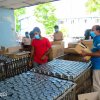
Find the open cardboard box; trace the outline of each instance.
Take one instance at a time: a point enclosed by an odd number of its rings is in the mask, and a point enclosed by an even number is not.
[[[24,51],[22,52],[16,52],[10,53],[6,53],[6,55],[12,58],[18,58],[22,57],[29,56],[30,52],[28,51]]]
[[[90,49],[88,47],[81,43],[76,43],[72,46],[74,47],[66,48],[65,49],[65,53],[78,53],[78,54],[82,53],[82,50],[88,50],[86,51],[90,52]]]
[[[77,44],[73,46],[75,47],[70,48],[66,48],[64,49],[64,53],[68,53],[81,54],[82,53],[82,49],[83,50],[89,53],[91,52],[89,48],[82,43],[77,43]],[[85,58],[84,56],[84,59],[89,60],[90,58],[90,56],[86,56]]]
[[[76,46],[78,43],[76,42],[71,42],[69,43],[68,44],[68,48],[72,48]]]
[[[20,51],[21,47],[22,46],[12,46],[14,47],[8,47],[7,49],[9,54],[10,53],[16,52]]]
[[[86,45],[89,49],[91,49],[93,44],[93,40],[82,40],[81,42]]]
[[[99,93],[97,92],[90,92],[92,93],[87,93],[78,95],[78,100],[100,100],[99,95]]]

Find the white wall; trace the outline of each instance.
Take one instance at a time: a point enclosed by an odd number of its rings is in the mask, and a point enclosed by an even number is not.
[[[10,9],[8,9],[0,8],[0,46],[11,47],[9,46],[14,46],[18,45],[16,41],[15,26],[14,15],[14,11]]]

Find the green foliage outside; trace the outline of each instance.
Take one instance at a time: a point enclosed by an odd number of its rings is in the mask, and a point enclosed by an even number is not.
[[[51,34],[53,32],[54,28],[53,29],[54,25],[56,25],[58,20],[55,15],[55,10],[56,10],[54,6],[50,3],[44,3],[46,4],[41,4],[36,6],[34,10],[34,16],[35,16],[37,21],[43,24],[46,30],[47,35],[48,34]],[[100,12],[100,0],[88,0],[86,3],[87,10],[90,12],[96,12],[96,11]],[[18,22],[18,17],[24,14],[25,14],[25,8],[19,8],[21,9],[14,10],[15,21],[16,23],[15,22],[16,26],[16,31],[19,32],[21,27],[19,20]]]
[[[21,15],[25,14],[25,8],[19,8],[21,9],[14,10],[15,22],[16,28],[16,32],[19,32],[21,28],[20,21],[19,23],[18,17]]]
[[[58,21],[55,15],[55,10],[56,10],[54,6],[50,3],[44,3],[46,4],[41,4],[36,6],[34,10],[34,15],[36,18],[36,20],[44,25],[46,32],[46,34],[51,34],[53,32],[55,24],[57,24],[57,20]]]
[[[87,10],[90,12],[97,12],[95,11],[100,12],[100,0],[88,0],[86,4]]]

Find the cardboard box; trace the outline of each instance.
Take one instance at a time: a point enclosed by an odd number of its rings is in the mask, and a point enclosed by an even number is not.
[[[77,54],[68,53],[70,54],[66,54],[64,58],[64,60],[76,61],[80,61],[83,62],[83,57],[81,55]]]
[[[78,44],[76,43],[71,42],[69,43],[68,44],[68,48],[73,48]]]
[[[64,42],[62,41],[52,41],[51,44],[54,45],[62,45],[64,48]]]
[[[65,53],[78,53],[79,54],[83,52],[81,51],[86,49],[87,52],[91,52],[89,48],[80,43],[76,43],[78,44],[75,44],[75,47],[69,48],[65,48],[64,52],[65,50]]]
[[[5,54],[9,51],[6,49],[4,50],[0,50],[0,54]]]
[[[72,48],[66,48],[64,49],[64,53],[69,53],[78,54],[82,53],[82,49],[83,50],[89,53],[91,52],[89,48],[84,45],[80,43],[76,43],[78,44],[74,47]],[[88,56],[84,57],[85,60],[89,60],[90,58],[90,56]]]
[[[21,46],[16,46],[14,47],[10,47],[6,49],[8,49],[8,53],[12,53],[17,52],[21,49]]]
[[[83,94],[78,95],[78,100],[100,100],[99,95],[99,93],[97,92],[93,92],[89,93]]]
[[[52,45],[52,49],[49,55],[49,60],[53,60],[53,59],[61,56],[64,55],[64,50],[63,46],[59,45]]]
[[[5,54],[12,58],[18,58],[22,57],[29,56],[30,52],[28,51],[23,51],[25,52],[21,52],[11,53],[7,53]]]
[[[93,40],[82,40],[81,42],[85,45],[90,49],[92,48],[93,44]]]

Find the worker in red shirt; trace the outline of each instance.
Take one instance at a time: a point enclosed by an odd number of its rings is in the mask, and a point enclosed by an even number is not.
[[[37,27],[36,26],[33,30],[34,35],[34,39],[32,41],[31,46],[32,44],[31,57],[30,55],[31,59],[32,59],[34,60],[29,62],[29,66],[32,66],[33,63],[33,67],[38,67],[39,65],[47,63],[48,59],[48,55],[51,50],[51,44],[47,38],[41,36],[41,32],[39,28]]]

